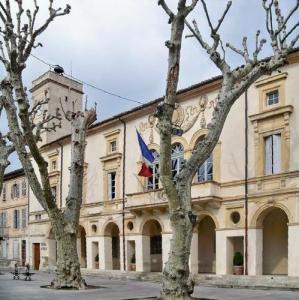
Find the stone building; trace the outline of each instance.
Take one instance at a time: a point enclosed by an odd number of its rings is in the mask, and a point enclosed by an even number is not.
[[[271,75],[263,77],[248,89],[248,116],[245,117],[245,95],[241,96],[232,109],[223,129],[219,142],[208,160],[198,168],[192,188],[193,211],[199,219],[194,229],[191,251],[190,266],[193,273],[233,274],[233,257],[236,252],[245,253],[245,184],[248,188],[248,275],[281,274],[299,277],[299,138],[298,125],[299,103],[298,99],[299,50],[289,55],[289,64]],[[97,123],[90,128],[87,140],[82,209],[78,234],[78,251],[82,268],[106,270],[132,270],[148,272],[160,272],[168,256],[172,232],[169,220],[167,202],[159,181],[159,136],[156,126],[156,120],[153,114],[161,98]],[[183,136],[173,136],[172,167],[174,176],[179,172],[184,160],[190,156],[197,142],[205,133],[214,108],[221,77],[216,77],[179,91],[178,102],[173,122],[175,126],[184,130]],[[30,253],[27,259],[34,268],[54,268],[56,261],[56,245],[47,215],[30,191],[29,237]],[[70,136],[61,134],[54,139],[48,136],[41,149],[49,164],[50,178],[58,206],[64,207],[68,190],[70,158]],[[76,82],[49,72],[50,81],[42,78],[33,90],[36,95],[45,93],[47,88],[65,98],[71,90],[79,92],[69,97],[63,105],[69,105],[81,95],[82,89]],[[136,127],[156,158],[152,165],[153,177],[146,179],[138,176],[142,161],[136,135]],[[248,122],[248,131],[244,130],[246,118]],[[67,81],[67,85],[59,83],[62,79]],[[245,181],[245,168],[249,179]],[[248,165],[245,159],[245,152],[248,156]]]
[[[5,174],[3,188],[0,198],[0,266],[12,266],[16,263],[24,266],[27,260],[28,250],[28,185],[22,169]]]

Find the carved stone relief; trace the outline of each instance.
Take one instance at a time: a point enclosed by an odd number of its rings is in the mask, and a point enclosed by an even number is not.
[[[200,125],[201,129],[207,128],[207,123],[205,113],[207,109],[214,109],[217,105],[217,99],[209,101],[207,95],[202,95],[199,99],[198,103],[195,105],[189,105],[185,107],[177,103],[173,116],[173,126],[182,129],[184,133],[188,132],[194,125],[200,116]],[[149,115],[147,122],[140,122],[139,129],[140,133],[143,133],[150,129],[149,142],[154,144],[154,128],[158,134],[159,132],[157,126],[157,120],[153,113]]]

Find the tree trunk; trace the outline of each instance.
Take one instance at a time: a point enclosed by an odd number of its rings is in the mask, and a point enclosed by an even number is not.
[[[77,249],[77,237],[76,233],[71,233],[61,232],[58,236],[56,233],[57,253],[57,265],[56,269],[55,278],[53,282],[53,287],[57,289],[66,288],[80,289],[84,289],[86,286],[85,282],[81,275],[80,266]]]
[[[181,204],[179,209],[170,212],[170,216],[172,231],[173,233],[168,261],[165,265],[163,272],[161,298],[164,300],[187,300],[192,299],[190,295],[193,293],[194,283],[190,276],[189,265],[190,250],[194,223],[197,219],[192,219],[192,215],[191,208],[191,185],[187,184],[185,189],[178,192],[178,202]]]

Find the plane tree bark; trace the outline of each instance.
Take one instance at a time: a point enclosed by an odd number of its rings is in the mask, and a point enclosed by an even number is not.
[[[56,275],[52,285],[56,288],[84,288],[85,284],[80,271],[80,265],[77,253],[76,238],[82,201],[82,193],[84,158],[86,142],[86,132],[88,128],[96,119],[96,109],[86,109],[77,112],[73,111],[64,112],[65,116],[71,123],[71,158],[69,190],[65,208],[58,208],[50,186],[47,162],[41,153],[39,143],[42,139],[43,132],[55,131],[63,117],[58,106],[55,114],[49,114],[43,107],[51,100],[47,98],[32,105],[29,100],[26,88],[23,83],[23,72],[26,67],[26,63],[33,49],[41,45],[36,40],[56,18],[70,13],[71,6],[67,5],[64,9],[53,7],[53,0],[49,0],[49,16],[40,27],[36,27],[36,19],[39,11],[39,7],[36,0],[33,0],[34,6],[33,11],[27,10],[24,18],[23,0],[16,0],[17,8],[16,17],[13,16],[10,0],[0,2],[1,35],[3,39],[0,46],[0,59],[6,72],[0,83],[0,107],[5,109],[9,129],[6,137],[10,142],[17,153],[32,191],[38,201],[49,216],[57,244],[57,264]],[[0,164],[5,166],[8,152],[12,151],[0,145]],[[37,118],[37,114],[42,110],[42,117]]]
[[[231,67],[225,56],[225,50],[219,31],[233,2],[229,1],[216,25],[213,26],[205,0],[200,0],[209,26],[211,42],[207,42],[203,37],[195,20],[189,23],[187,17],[195,8],[199,0],[194,0],[188,5],[186,0],[177,0],[177,8],[174,13],[164,0],[159,0],[158,3],[168,15],[171,26],[170,40],[165,43],[168,50],[168,68],[166,90],[164,100],[157,108],[156,115],[158,119],[158,126],[160,134],[160,178],[168,199],[170,219],[173,233],[168,261],[164,266],[161,295],[162,300],[182,300],[193,299],[189,296],[193,293],[194,284],[189,269],[189,259],[193,228],[196,223],[196,216],[192,213],[191,190],[192,180],[198,168],[210,155],[218,141],[226,119],[232,106],[247,89],[261,76],[270,74],[287,63],[287,57],[297,43],[299,36],[294,34],[299,24],[298,22],[289,27],[290,20],[298,9],[299,1],[297,0],[293,9],[284,17],[278,0],[261,1],[262,6],[266,13],[266,27],[273,51],[272,56],[264,59],[259,59],[258,56],[267,40],[260,38],[260,31],[256,32],[255,51],[249,54],[247,37],[243,37],[241,50],[228,43],[225,46],[242,57],[244,64],[236,68]],[[200,140],[195,147],[191,156],[185,163],[176,178],[172,178],[171,167],[171,142],[173,125],[172,118],[177,100],[177,89],[180,71],[180,59],[182,40],[185,26],[191,32],[186,37],[193,37],[207,53],[210,59],[222,73],[222,83],[218,93],[216,104],[210,122],[207,127],[208,131]]]

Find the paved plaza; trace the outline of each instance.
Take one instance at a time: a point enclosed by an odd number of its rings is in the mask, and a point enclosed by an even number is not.
[[[40,286],[49,284],[53,275],[43,273],[39,273],[33,276],[33,281],[29,282],[21,280],[13,280],[10,274],[6,273],[0,276],[0,300],[52,300],[56,299],[63,300],[74,300],[78,299],[89,300],[116,300],[137,298],[141,299],[145,297],[154,297],[159,295],[160,284],[151,282],[126,280],[106,279],[96,276],[85,276],[88,284],[103,287],[99,289],[93,289],[82,291],[59,291],[40,288]],[[267,300],[299,300],[299,292],[291,291],[263,290],[237,289],[201,287],[196,287],[195,296],[207,299],[228,300],[248,300],[252,299]]]

